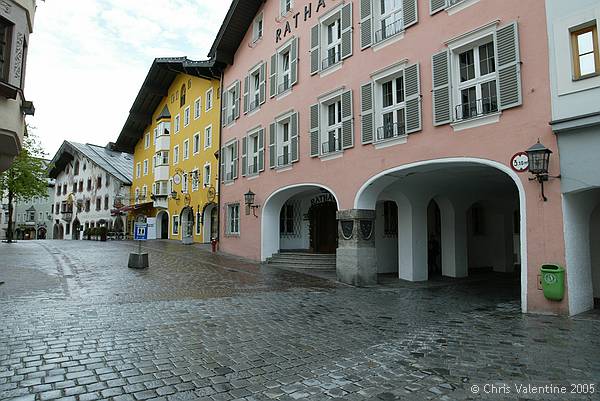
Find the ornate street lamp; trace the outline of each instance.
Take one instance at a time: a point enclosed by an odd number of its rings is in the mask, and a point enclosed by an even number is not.
[[[532,180],[537,180],[541,186],[541,192],[543,200],[547,201],[544,191],[544,182],[550,178],[549,173],[549,164],[550,156],[553,152],[540,143],[538,138],[538,142],[532,146],[526,151],[528,158],[529,165],[528,169],[535,177],[529,179]],[[559,176],[551,178],[561,178]]]
[[[248,192],[244,194],[246,209],[246,214],[248,215],[250,214],[250,210],[252,210],[254,217],[258,217],[255,210],[260,207],[259,205],[255,205],[254,203],[255,199],[255,193],[253,193],[249,188]]]

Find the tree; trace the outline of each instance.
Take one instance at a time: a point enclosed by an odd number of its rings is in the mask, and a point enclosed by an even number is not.
[[[7,231],[6,235],[8,243],[11,243],[13,238],[13,202],[28,201],[35,197],[47,197],[48,182],[47,163],[43,158],[45,154],[38,140],[29,130],[23,141],[23,147],[20,153],[15,159],[13,164],[10,169],[0,174],[0,194],[7,194],[8,198],[8,207],[9,215]]]

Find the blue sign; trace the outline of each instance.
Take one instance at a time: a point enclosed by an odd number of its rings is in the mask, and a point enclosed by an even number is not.
[[[148,238],[148,224],[146,223],[135,223],[134,232],[134,240],[142,241],[146,241]]]

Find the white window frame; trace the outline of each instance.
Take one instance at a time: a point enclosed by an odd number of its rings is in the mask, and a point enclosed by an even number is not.
[[[141,195],[141,199],[145,200],[147,197],[147,195],[148,191],[147,193],[148,188],[147,185],[144,185],[142,188]]]
[[[175,116],[174,123],[174,129],[175,133],[179,133],[180,131],[180,114],[178,114]]]
[[[276,167],[280,168],[290,166],[292,165],[292,145],[291,138],[292,134],[291,129],[291,119],[292,113],[276,120],[276,125],[275,123],[276,131]],[[287,141],[284,141],[285,135],[285,128],[286,124],[288,128],[287,137],[288,135]],[[287,146],[288,163],[285,163],[285,150]]]
[[[137,162],[136,165],[136,178],[141,178],[141,162]]]
[[[240,94],[236,92],[236,86],[238,85],[238,81],[237,81],[227,87],[226,92],[227,92],[226,99],[227,103],[225,108],[226,112],[225,119],[226,125],[230,125],[234,123],[235,119],[235,112],[237,104],[240,98]]]
[[[149,148],[151,143],[150,138],[150,134],[149,132],[144,135],[144,149],[148,149]]]
[[[134,194],[135,192],[134,202],[137,203],[139,201],[140,197],[140,189],[141,188],[137,187],[136,186]],[[86,208],[87,210],[87,207]]]
[[[282,94],[292,89],[292,60],[291,56],[292,44],[293,40],[291,40],[279,49],[277,51],[277,94]],[[288,67],[286,71],[284,68],[284,56],[287,52],[288,58]],[[287,87],[285,86],[286,82],[286,76],[287,78]]]
[[[186,172],[182,174],[182,175],[181,181],[182,193],[187,194],[185,193],[189,193],[189,192],[188,173]]]
[[[191,183],[192,183],[191,187],[191,191],[194,192],[199,190],[199,186],[200,180],[199,172],[198,168],[195,168],[195,169],[191,171]]]
[[[261,63],[249,72],[249,83],[250,87],[248,91],[248,112],[252,112],[260,107],[260,71],[262,66],[262,63]]]
[[[192,145],[193,154],[195,155],[199,154],[201,147],[201,139],[200,132],[196,132],[193,136],[193,147]]]
[[[377,97],[376,101],[377,109],[374,143],[378,143],[393,139],[406,137],[405,129],[406,115],[406,100],[404,97],[404,74],[402,70],[382,78],[376,82],[375,92]],[[388,106],[384,106],[383,101],[383,88],[386,83],[391,83],[392,87],[392,104]],[[385,125],[384,116],[388,114],[392,114],[392,133],[389,132],[389,126]],[[402,101],[398,100],[398,79],[402,78],[403,85],[402,90]],[[398,114],[402,109],[404,116],[403,123],[400,130]],[[380,128],[383,131],[380,133]]]
[[[189,126],[190,122],[191,114],[191,109],[189,105],[185,107],[183,116],[183,121],[184,127],[185,127]]]
[[[406,99],[400,103],[396,102],[395,80],[400,76],[404,76],[404,72],[408,64],[406,59],[389,68],[378,73],[372,76],[373,81],[374,117],[375,125],[374,123],[373,143],[377,148],[379,144],[385,146],[392,144],[401,143],[406,143],[408,136],[404,130],[401,132],[396,131],[391,137],[387,138],[378,139],[379,128],[384,126],[383,117],[385,113],[394,112],[394,120],[397,124],[397,110],[404,109],[404,117],[406,122]],[[393,105],[383,108],[383,83],[391,81],[390,80],[394,81],[392,86],[393,96]]]
[[[260,145],[259,147],[260,140],[259,135],[262,129],[263,128],[259,128],[255,130],[248,133],[246,141],[246,148],[247,152],[246,159],[247,167],[246,165],[247,176],[254,176],[260,174],[259,167],[259,163]],[[251,171],[251,166],[255,167],[256,171]],[[254,141],[256,145],[255,150],[252,146]],[[253,164],[249,164],[252,160]]]
[[[182,153],[183,159],[184,161],[189,159],[190,152],[188,151],[190,150],[189,145],[189,139],[185,139],[183,142],[183,149]]]
[[[154,138],[155,144],[158,137],[159,129],[158,131],[158,127],[159,126],[155,127],[153,131],[154,135]]]
[[[175,145],[173,149],[173,164],[176,165],[179,163],[179,145]]]
[[[208,162],[204,164],[203,175],[203,187],[209,187],[211,182],[211,175],[212,165]]]
[[[240,235],[240,204],[238,203],[227,204],[227,231],[226,231],[228,235]]]
[[[198,97],[194,102],[194,120],[196,120],[200,118],[201,117],[202,103],[201,97]]]
[[[172,235],[176,236],[179,235],[180,229],[179,224],[180,226],[179,215],[173,215],[171,221],[172,231]],[[176,229],[177,227],[177,231]]]
[[[341,18],[342,6],[340,8],[324,18],[320,22],[321,27],[320,27],[319,31],[321,35],[320,42],[324,44],[324,45],[320,47],[321,51],[320,58],[320,70],[325,70],[336,65],[341,62],[342,38],[342,33]],[[329,42],[328,28],[333,24],[337,24],[339,36],[330,43]],[[330,48],[336,50],[333,55],[333,58],[330,57],[329,52]]]
[[[386,41],[403,33],[405,28],[404,27],[403,4],[402,0],[395,0],[399,2],[399,7],[390,10],[382,13],[381,6],[381,1],[373,1],[373,9],[374,21],[373,25],[374,29],[374,44],[376,45]],[[386,19],[396,16],[395,17],[392,22],[386,25],[386,31],[391,31],[383,36],[383,27],[382,22]],[[377,36],[380,31],[381,33],[380,37]]]
[[[212,146],[212,128],[213,130],[212,124],[211,124],[204,128],[204,148],[205,150],[211,148]]]
[[[205,111],[207,112],[213,109],[213,98],[214,92],[212,87],[205,92]]]
[[[263,14],[261,11],[255,18],[253,22],[253,37],[252,42],[253,44],[257,42],[261,39],[262,39],[264,32],[264,21]]]
[[[342,114],[341,116],[342,110],[342,91],[334,95],[322,100],[319,105],[320,109],[319,140],[319,156],[326,156],[342,152]],[[340,120],[329,126],[329,108],[332,104],[336,109],[336,118]],[[329,135],[330,131],[337,131],[337,142],[338,146],[334,145],[334,149],[331,148]],[[327,151],[323,150],[327,147]]]
[[[161,166],[168,166],[169,164],[169,151],[165,150],[166,151],[161,151],[157,152],[156,157],[157,155],[156,167]]]
[[[149,168],[148,159],[145,159],[143,162],[143,175],[146,176],[149,174]]]
[[[224,145],[225,154],[224,157],[224,170],[225,168],[224,175],[225,173],[224,182],[233,182],[234,180],[233,176],[234,162],[235,158],[233,156],[233,150],[237,143],[237,139],[234,139]],[[231,178],[227,178],[230,176],[231,174]]]

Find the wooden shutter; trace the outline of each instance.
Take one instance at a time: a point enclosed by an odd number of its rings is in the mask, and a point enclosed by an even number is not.
[[[348,90],[342,94],[341,98],[342,114],[342,148],[346,149],[350,148],[354,146],[353,121],[353,112],[352,95],[352,91]]]
[[[290,53],[291,63],[290,67],[291,71],[291,78],[290,87],[296,84],[298,80],[298,38],[295,38],[292,40]]]
[[[222,125],[223,127],[227,125],[227,106],[228,102],[227,97],[228,99],[228,94],[227,90],[224,90],[222,95],[221,106],[222,110],[221,113],[222,121]]]
[[[264,129],[260,129],[258,133],[259,148],[258,165],[258,171],[260,172],[264,171],[264,141],[265,131]]]
[[[232,145],[233,147],[233,163],[232,161],[233,167],[232,174],[234,180],[238,178],[238,140],[235,140]]]
[[[373,95],[373,84],[370,82],[361,86],[361,140],[362,144],[372,143],[374,136],[374,118]]]
[[[262,61],[259,71],[259,80],[260,84],[259,89],[259,101],[261,105],[265,103],[266,99],[266,63]]]
[[[499,105],[501,110],[518,106],[522,104],[522,93],[520,71],[520,55],[519,50],[518,27],[517,22],[512,23],[497,30],[496,35],[496,48],[498,71]]]
[[[239,80],[235,82],[235,94],[236,98],[234,100],[235,104],[234,109],[234,119],[238,119],[240,116],[240,110],[241,90],[241,84]]]
[[[433,93],[433,125],[437,126],[450,123],[452,119],[452,107],[450,85],[450,66],[449,51],[445,50],[432,56],[432,71]]]
[[[225,158],[225,147],[221,147],[220,154],[219,153],[220,163],[220,173],[221,181],[223,184],[226,180]]]
[[[291,138],[291,163],[299,161],[299,154],[298,150],[299,144],[299,139],[298,112],[292,114],[290,118]]]
[[[242,139],[242,176],[246,176],[247,174],[247,141],[248,137],[244,136]]]
[[[271,169],[276,167],[276,125],[275,123],[271,123],[269,129],[269,165]]]
[[[417,64],[413,64],[406,67],[404,71],[404,86],[406,107],[405,112],[406,133],[408,134],[420,131],[422,128],[422,112],[421,110],[419,65]]]
[[[319,148],[320,144],[319,135],[319,114],[320,104],[315,104],[310,106],[310,156],[313,157],[319,156]]]
[[[447,0],[430,0],[430,15],[432,15],[436,13],[445,9],[447,5]]]
[[[249,107],[249,93],[250,75],[247,75],[244,79],[244,91],[243,100],[244,104],[243,108],[243,112],[245,115],[248,111]]]
[[[270,75],[270,96],[271,98],[277,95],[277,53],[276,53],[271,56]]]
[[[347,3],[349,4],[344,5],[341,12],[341,37],[342,41],[341,48],[341,60],[346,59],[352,55],[352,3]]]
[[[404,24],[404,28],[407,28],[417,23],[418,21],[418,9],[417,0],[403,0],[403,8]]]
[[[367,48],[371,46],[373,41],[373,32],[372,9],[372,0],[360,0],[360,17],[361,39],[361,49]]]
[[[320,24],[315,24],[311,29],[311,40],[310,63],[310,67],[311,75],[316,74],[320,69]]]

